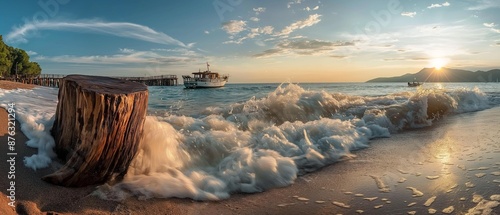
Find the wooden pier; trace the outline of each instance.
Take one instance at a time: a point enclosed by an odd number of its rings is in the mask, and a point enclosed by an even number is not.
[[[174,86],[178,85],[177,79],[178,80],[176,75],[162,75],[160,76],[138,77],[113,77],[115,78],[132,81],[142,83],[148,86]]]
[[[8,80],[23,83],[50,87],[54,87],[59,88],[61,81],[66,75],[50,74],[42,74],[34,77],[10,77],[5,79]],[[112,77],[114,78],[142,83],[148,86],[174,86],[178,85],[178,80],[176,75],[163,75],[159,76],[139,77]]]

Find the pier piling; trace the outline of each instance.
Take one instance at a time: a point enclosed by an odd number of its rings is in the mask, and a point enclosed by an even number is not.
[[[29,84],[37,85],[42,86],[59,88],[61,81],[66,75],[52,74],[40,74],[42,75],[31,77],[27,76],[11,77],[6,78],[6,80]],[[178,80],[176,75],[163,75],[159,76],[139,77],[112,77],[118,79],[131,81],[135,82],[142,83],[148,86],[174,86],[178,85]]]

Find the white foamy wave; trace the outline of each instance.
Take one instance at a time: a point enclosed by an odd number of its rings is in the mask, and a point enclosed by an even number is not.
[[[95,193],[102,198],[118,200],[134,195],[142,199],[175,197],[202,200],[216,200],[228,198],[233,193],[239,192],[252,193],[292,184],[298,175],[313,171],[343,159],[353,157],[352,151],[367,147],[370,139],[390,136],[394,132],[433,125],[433,121],[449,114],[481,110],[489,107],[488,97],[478,89],[464,89],[449,91],[438,89],[420,89],[416,91],[374,97],[356,96],[322,91],[306,90],[295,84],[281,85],[263,98],[254,98],[245,102],[232,104],[226,107],[215,107],[207,109],[202,117],[196,117],[172,115],[163,117],[148,116],[145,121],[144,132],[138,152],[131,164],[123,180],[115,185],[103,185]],[[41,168],[48,165],[55,156],[52,150],[54,142],[49,133],[57,101],[57,91],[53,89],[38,88],[33,90],[0,91],[1,100],[15,102],[24,133],[31,139],[27,144],[39,149],[39,153],[25,160],[25,164],[34,169]]]
[[[56,109],[57,101],[57,89],[42,87],[38,87],[31,90],[22,89],[10,90],[6,90],[0,89],[0,96],[2,99],[2,107],[6,108],[8,103],[15,103],[16,118],[21,124],[21,130],[29,140],[25,143],[30,147],[38,149],[38,153],[29,157],[24,157],[24,165],[34,170],[47,167],[56,156],[53,150],[55,143],[53,138],[50,134],[50,130],[54,121],[53,117]]]
[[[480,90],[477,87],[471,90],[465,89],[463,89],[457,90],[452,92],[451,95],[457,102],[458,104],[457,108],[454,112],[459,113],[469,112],[487,109],[487,108],[491,107],[490,102],[487,95]]]
[[[312,171],[351,155],[349,151],[366,147],[369,139],[376,135],[389,136],[388,130],[373,125],[369,127],[363,125],[356,120],[359,127],[354,126],[353,122],[324,118],[303,123],[299,121],[291,122],[286,122],[280,125],[271,125],[261,130],[239,130],[236,124],[216,115],[212,115],[202,119],[196,119],[183,116],[172,116],[159,120],[153,117],[148,117],[145,126],[145,134],[138,154],[132,163],[124,181],[117,186],[143,198],[162,197],[192,198],[202,200],[215,200],[228,198],[231,192],[261,192],[271,188],[285,186],[293,183],[299,173]],[[112,196],[127,196],[116,194]]]

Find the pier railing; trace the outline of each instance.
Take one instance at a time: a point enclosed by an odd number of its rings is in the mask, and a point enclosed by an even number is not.
[[[8,80],[27,84],[31,84],[50,87],[59,87],[61,80],[67,75],[55,74],[41,74],[37,76],[16,76],[6,77],[3,79]],[[178,79],[176,75],[161,75],[159,76],[137,77],[112,77],[114,78],[131,81],[142,83],[149,86],[174,86],[178,85]]]

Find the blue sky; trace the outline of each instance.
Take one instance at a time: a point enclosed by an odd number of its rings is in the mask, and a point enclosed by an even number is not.
[[[204,69],[206,62],[210,62],[211,70],[230,75],[230,82],[242,83],[257,82],[356,82],[382,76],[391,76],[417,72],[422,68],[442,66],[473,70],[499,68],[500,44],[500,1],[492,0],[369,0],[338,1],[294,0],[256,1],[245,0],[173,1],[108,1],[44,0],[36,1],[20,0],[0,4],[0,32],[7,44],[27,50],[33,60],[39,62],[45,74],[80,74],[122,76],[146,76],[168,74],[182,75]]]

